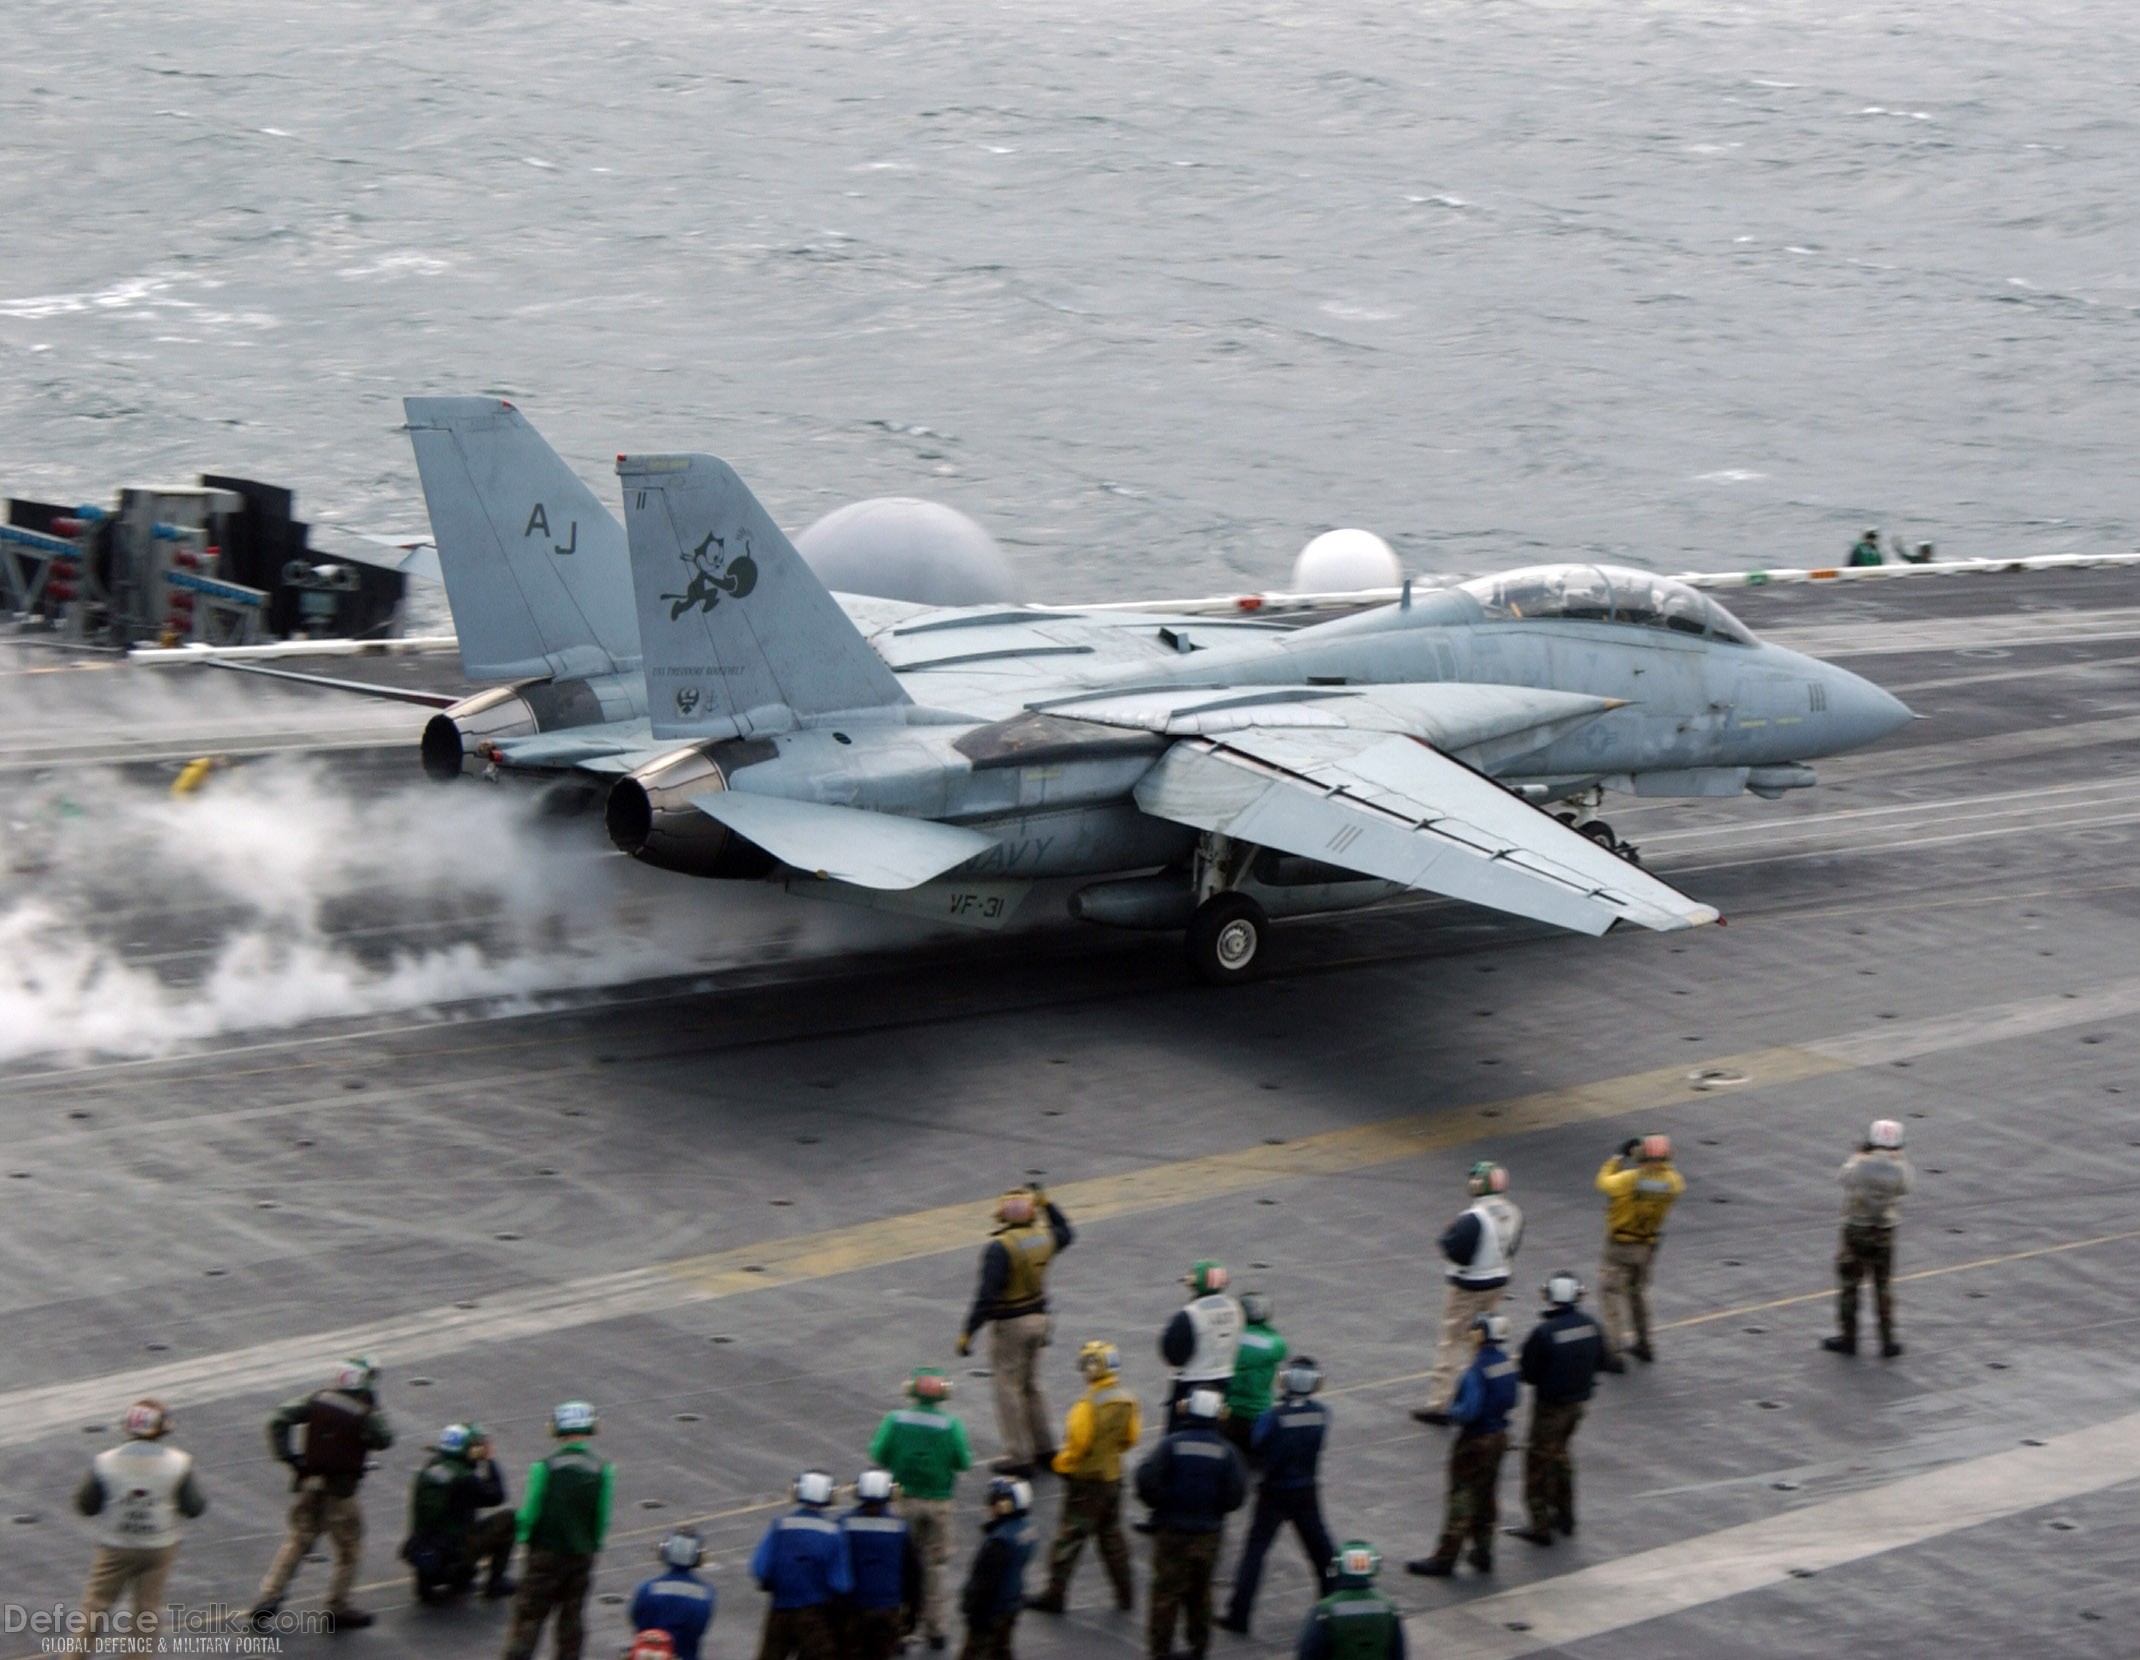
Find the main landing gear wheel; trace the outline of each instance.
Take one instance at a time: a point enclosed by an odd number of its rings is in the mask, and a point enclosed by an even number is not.
[[[1239,893],[1221,893],[1202,904],[1192,918],[1185,941],[1190,968],[1199,979],[1209,985],[1230,985],[1247,979],[1266,952],[1270,930],[1269,920],[1261,905]]]
[[[1632,864],[1640,865],[1639,851],[1634,845],[1618,839],[1609,824],[1601,819],[1593,819],[1574,827],[1582,834]]]

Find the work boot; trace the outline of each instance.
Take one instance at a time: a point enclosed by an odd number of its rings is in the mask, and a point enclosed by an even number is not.
[[[1892,1359],[1904,1355],[1904,1347],[1897,1341],[1890,1337],[1882,1340],[1881,1354],[1883,1359]]]
[[[1439,1427],[1447,1426],[1451,1421],[1449,1413],[1444,1409],[1422,1408],[1413,1410],[1410,1415],[1415,1420],[1423,1424]]]
[[[1624,1374],[1627,1369],[1624,1361],[1616,1354],[1608,1356],[1599,1362],[1599,1371],[1615,1375]]]
[[[1539,1527],[1507,1527],[1502,1530],[1507,1535],[1518,1538],[1535,1545],[1548,1546],[1555,1542],[1555,1536],[1551,1529]]]
[[[1423,1577],[1451,1577],[1455,1568],[1455,1559],[1435,1556],[1409,1560],[1404,1564],[1407,1573]]]
[[[1250,1632],[1250,1627],[1246,1618],[1239,1618],[1229,1614],[1213,1620],[1215,1628],[1246,1637]]]
[[[1831,1336],[1822,1340],[1821,1348],[1834,1353],[1854,1356],[1857,1352],[1857,1342],[1854,1336]]]
[[[1466,1559],[1475,1570],[1482,1573],[1491,1573],[1493,1565],[1490,1551],[1484,1546],[1474,1545],[1467,1554]]]
[[[1025,1607],[1030,1611],[1053,1614],[1062,1614],[1065,1610],[1065,1588],[1050,1585],[1043,1593],[1027,1597]]]
[[[1631,1345],[1630,1352],[1638,1359],[1646,1364],[1653,1362],[1654,1357],[1652,1349],[1646,1338]]]
[[[1562,1516],[1557,1525],[1563,1535],[1572,1537],[1576,1531],[1576,1522],[1572,1513],[1567,1513]]]
[[[274,1617],[280,1610],[282,1605],[279,1598],[265,1600],[255,1605],[246,1616],[247,1622],[255,1632],[267,1632],[271,1630]]]
[[[336,1634],[367,1628],[375,1624],[375,1617],[370,1613],[357,1609],[331,1609],[326,1611],[329,1632]]]

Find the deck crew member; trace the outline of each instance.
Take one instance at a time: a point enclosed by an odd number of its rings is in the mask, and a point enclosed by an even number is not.
[[[757,1660],[834,1660],[839,1653],[832,1621],[832,1603],[852,1592],[853,1582],[846,1540],[836,1521],[824,1513],[834,1497],[834,1479],[821,1469],[802,1472],[791,1487],[798,1508],[772,1521],[749,1563],[752,1579],[771,1597]]]
[[[1489,1160],[1472,1164],[1466,1180],[1471,1203],[1439,1237],[1447,1285],[1435,1361],[1428,1384],[1428,1400],[1411,1415],[1421,1422],[1438,1425],[1450,1423],[1449,1406],[1459,1373],[1471,1357],[1473,1323],[1477,1315],[1492,1311],[1502,1300],[1522,1238],[1522,1212],[1505,1196],[1510,1182],[1505,1169]]]
[[[1876,1120],[1858,1151],[1846,1160],[1839,1173],[1844,1192],[1842,1233],[1836,1261],[1839,1334],[1823,1340],[1823,1347],[1844,1355],[1857,1353],[1860,1284],[1870,1276],[1884,1358],[1898,1358],[1904,1351],[1896,1336],[1891,1284],[1899,1202],[1912,1187],[1912,1172],[1903,1150],[1903,1129],[1897,1120]]]
[[[1122,1459],[1141,1437],[1141,1417],[1137,1400],[1120,1382],[1121,1354],[1113,1344],[1094,1339],[1081,1347],[1078,1364],[1087,1384],[1083,1396],[1071,1407],[1053,1469],[1065,1482],[1059,1528],[1050,1550],[1048,1584],[1027,1605],[1038,1612],[1063,1613],[1068,1584],[1087,1538],[1092,1538],[1113,1586],[1119,1611],[1133,1607],[1134,1587],[1130,1557],[1121,1522]]]
[[[65,1652],[88,1653],[92,1642],[116,1635],[131,1635],[154,1652],[161,1629],[166,1589],[179,1547],[182,1522],[204,1515],[208,1503],[196,1480],[191,1457],[167,1442],[173,1422],[160,1401],[144,1398],[129,1408],[124,1421],[125,1441],[97,1455],[74,1497],[76,1511],[97,1520],[98,1544],[78,1611],[82,1625]],[[128,1592],[133,1599],[130,1632],[115,1632],[108,1611]]]
[[[958,1474],[971,1467],[971,1454],[963,1423],[944,1408],[954,1389],[951,1380],[935,1367],[916,1368],[905,1387],[908,1404],[884,1416],[867,1452],[871,1462],[888,1470],[899,1490],[898,1512],[908,1523],[921,1574],[918,1620],[931,1649],[942,1650],[947,1644],[943,1583],[949,1560],[952,1499]]]
[[[1606,1237],[1600,1274],[1600,1306],[1606,1343],[1604,1370],[1620,1371],[1619,1353],[1626,1351],[1645,1363],[1652,1361],[1646,1293],[1665,1220],[1687,1184],[1673,1164],[1670,1138],[1660,1133],[1629,1139],[1601,1167],[1594,1185],[1607,1198]]]
[[[1160,1356],[1176,1371],[1169,1398],[1166,1427],[1170,1432],[1182,1423],[1182,1405],[1193,1392],[1204,1389],[1216,1391],[1222,1402],[1231,1386],[1244,1319],[1242,1306],[1226,1292],[1230,1277],[1225,1267],[1213,1260],[1199,1261],[1183,1279],[1191,1299],[1170,1318],[1159,1339]]]
[[[1272,1324],[1275,1309],[1269,1294],[1259,1290],[1244,1291],[1240,1301],[1244,1322],[1236,1350],[1233,1373],[1227,1392],[1227,1414],[1221,1427],[1244,1457],[1252,1460],[1250,1439],[1255,1423],[1274,1402],[1276,1377],[1290,1350],[1287,1342]]]
[[[1519,1356],[1520,1379],[1533,1388],[1532,1413],[1525,1447],[1524,1484],[1529,1525],[1507,1531],[1534,1544],[1551,1545],[1557,1534],[1575,1533],[1574,1472],[1569,1445],[1580,1422],[1606,1348],[1599,1324],[1578,1307],[1584,1289],[1572,1270],[1560,1270],[1540,1290],[1548,1309],[1528,1335]]]
[[[1035,1536],[1030,1524],[1031,1488],[1024,1480],[999,1476],[990,1481],[982,1540],[962,1591],[961,1606],[968,1630],[959,1660],[1012,1660],[1012,1633],[1025,1602],[1024,1575],[1035,1547]]]
[[[595,1410],[585,1399],[561,1403],[552,1412],[553,1451],[531,1466],[525,1495],[517,1515],[516,1533],[526,1550],[523,1578],[515,1600],[504,1653],[505,1660],[531,1660],[545,1623],[555,1614],[555,1660],[578,1660],[584,1641],[584,1610],[595,1560],[606,1540],[614,1497],[614,1468],[588,1445],[599,1428]]]
[[[1248,1535],[1236,1568],[1229,1608],[1220,1627],[1246,1635],[1267,1552],[1282,1525],[1291,1524],[1318,1579],[1319,1594],[1330,1592],[1331,1541],[1322,1516],[1319,1494],[1319,1461],[1328,1438],[1329,1410],[1311,1397],[1321,1386],[1322,1373],[1311,1356],[1291,1360],[1279,1374],[1284,1398],[1258,1415],[1251,1431],[1251,1457],[1262,1473]]]
[[[1356,1540],[1345,1543],[1329,1566],[1336,1587],[1315,1606],[1304,1624],[1295,1651],[1295,1660],[1407,1660],[1402,1617],[1395,1603],[1372,1587],[1381,1564],[1380,1554],[1367,1542]]]
[[[976,1293],[955,1349],[962,1358],[970,1353],[974,1334],[985,1324],[990,1327],[989,1359],[999,1431],[1005,1453],[990,1465],[997,1472],[1027,1478],[1054,1457],[1048,1408],[1038,1380],[1039,1354],[1050,1338],[1045,1279],[1054,1256],[1074,1243],[1075,1230],[1038,1184],[1005,1193],[997,1204],[995,1232],[981,1255]]]
[[[1211,1582],[1221,1548],[1225,1515],[1241,1507],[1246,1495],[1246,1470],[1241,1457],[1217,1429],[1224,1399],[1216,1389],[1205,1387],[1194,1390],[1182,1406],[1183,1426],[1167,1435],[1136,1471],[1137,1494],[1153,1510],[1153,1544],[1147,1638],[1151,1660],[1169,1660],[1177,1617],[1182,1620],[1190,1653],[1200,1655],[1208,1648],[1211,1619]]]
[[[394,1442],[390,1421],[376,1403],[379,1369],[369,1357],[359,1356],[343,1364],[330,1387],[286,1403],[269,1419],[267,1434],[273,1456],[290,1467],[295,1498],[287,1517],[287,1534],[260,1587],[250,1617],[255,1629],[266,1629],[306,1554],[324,1531],[335,1553],[325,1598],[330,1630],[358,1630],[374,1623],[373,1616],[349,1605],[361,1548],[363,1525],[357,1494],[371,1452],[386,1450]],[[304,1430],[302,1447],[293,1444],[293,1431]]]
[[[636,1642],[654,1632],[667,1636],[675,1660],[699,1660],[703,1639],[717,1609],[714,1589],[696,1572],[703,1560],[703,1539],[695,1529],[680,1528],[668,1533],[656,1550],[663,1570],[639,1584],[628,1607]]]
[[[919,1600],[920,1572],[908,1521],[890,1512],[895,1483],[887,1469],[873,1467],[861,1471],[854,1486],[858,1503],[838,1520],[848,1550],[852,1588],[838,1612],[842,1652],[847,1660],[889,1660],[901,1650]]]
[[[506,1573],[516,1540],[516,1521],[489,1437],[478,1424],[456,1423],[441,1429],[431,1457],[412,1483],[408,1534],[400,1555],[412,1567],[418,1599],[429,1602],[469,1588],[483,1569],[488,1568],[483,1595],[496,1600],[517,1589]]]
[[[1457,1556],[1468,1538],[1471,1546],[1466,1559],[1480,1572],[1490,1572],[1497,1510],[1498,1474],[1507,1443],[1506,1426],[1519,1394],[1518,1367],[1504,1353],[1510,1327],[1506,1316],[1488,1311],[1475,1316],[1472,1329],[1473,1359],[1461,1378],[1449,1415],[1459,1432],[1450,1449],[1444,1530],[1433,1555],[1406,1562],[1407,1572],[1428,1577],[1446,1577],[1454,1573]]]

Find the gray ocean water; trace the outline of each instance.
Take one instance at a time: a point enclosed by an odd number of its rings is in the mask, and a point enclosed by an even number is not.
[[[315,520],[391,530],[424,523],[397,400],[406,392],[491,391],[515,398],[607,498],[606,459],[622,446],[710,448],[733,461],[791,529],[859,495],[928,494],[973,513],[1003,541],[1036,598],[1089,598],[1278,584],[1310,534],[1346,522],[1381,530],[1414,568],[1487,569],[1570,552],[1675,568],[1831,562],[1867,522],[1964,556],[2131,549],[2140,400],[2140,135],[2135,12],[2109,0],[1901,4],[1822,0],[1408,4],[813,4],[756,0],[294,5],[257,0],[13,0],[0,84],[0,487],[70,500],[214,467],[291,483]]]

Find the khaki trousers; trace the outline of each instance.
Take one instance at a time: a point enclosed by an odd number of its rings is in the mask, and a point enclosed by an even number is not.
[[[1656,1244],[1607,1240],[1600,1269],[1599,1305],[1608,1358],[1637,1343],[1648,1344],[1647,1287],[1656,1250]]]
[[[916,1612],[919,1625],[930,1637],[947,1635],[944,1621],[945,1577],[950,1558],[950,1533],[952,1501],[922,1499],[901,1495],[896,1512],[908,1522],[910,1541],[920,1566],[921,1604]]]
[[[990,1357],[995,1410],[1006,1457],[1020,1464],[1033,1464],[1041,1452],[1053,1448],[1047,1404],[1039,1386],[1039,1356],[1051,1333],[1048,1315],[1036,1313],[991,1322]]]
[[[156,1548],[98,1546],[79,1608],[86,1629],[71,1639],[64,1653],[87,1654],[94,1638],[115,1635],[99,1623],[130,1588],[134,1612],[129,1635],[154,1639],[160,1631],[168,1581],[179,1547],[176,1543]]]
[[[326,1607],[335,1613],[345,1610],[355,1580],[363,1532],[362,1511],[356,1495],[338,1496],[316,1487],[300,1491],[288,1512],[286,1537],[259,1588],[257,1602],[280,1601],[303,1560],[323,1532],[330,1539],[334,1561],[326,1590]]]
[[[1435,1360],[1429,1381],[1424,1411],[1445,1411],[1451,1402],[1458,1379],[1469,1363],[1472,1352],[1468,1336],[1472,1320],[1479,1314],[1492,1311],[1503,1298],[1505,1286],[1479,1290],[1467,1289],[1453,1280],[1448,1282]]]

